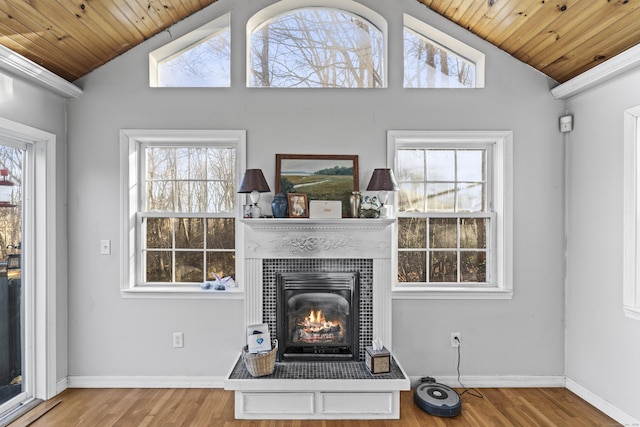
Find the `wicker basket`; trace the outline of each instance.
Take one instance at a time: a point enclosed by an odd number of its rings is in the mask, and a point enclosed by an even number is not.
[[[276,356],[278,349],[278,342],[277,339],[272,341],[272,348],[269,352],[263,353],[248,353],[248,346],[244,346],[242,353],[242,358],[247,370],[252,376],[257,377],[269,375],[273,373],[275,365]]]

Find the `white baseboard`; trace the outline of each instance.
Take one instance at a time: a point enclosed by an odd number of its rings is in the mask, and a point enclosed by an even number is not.
[[[460,381],[465,387],[470,388],[476,387],[483,388],[512,388],[535,387],[565,387],[565,376],[462,376],[459,383],[456,376],[434,376],[435,381],[453,388],[461,388]],[[410,377],[412,386],[418,385],[422,377]]]
[[[619,423],[625,426],[640,426],[640,422],[624,412],[620,410],[605,400],[596,395],[579,384],[569,378],[566,378],[566,388],[574,393],[587,402]]]
[[[56,385],[56,394],[58,394],[67,389],[68,387],[68,378],[66,377],[57,382]]]
[[[204,376],[200,377],[180,376],[83,376],[69,376],[67,380],[67,386],[70,388],[224,388],[224,383],[225,377],[210,377]]]

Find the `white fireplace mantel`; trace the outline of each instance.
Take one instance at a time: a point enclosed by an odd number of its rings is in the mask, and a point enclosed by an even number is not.
[[[392,238],[395,225],[395,219],[243,219],[241,223],[242,249],[245,262],[245,325],[263,323],[263,265],[270,265],[264,260],[283,259],[362,259],[371,260],[373,269],[372,286],[372,337],[380,339],[385,347],[392,351],[391,332],[391,310]],[[410,386],[408,377],[402,370],[402,378],[357,380],[352,378],[324,379],[314,377],[278,380],[272,378],[232,379],[230,374],[225,383],[225,389],[235,390],[235,416],[239,419],[396,419],[400,417],[400,390],[408,390]]]
[[[391,276],[392,234],[396,219],[261,219],[243,219],[243,249],[245,261],[245,326],[263,322],[262,265],[263,259],[284,258],[327,258],[373,259],[373,337],[380,338],[388,349],[392,350],[391,329]]]

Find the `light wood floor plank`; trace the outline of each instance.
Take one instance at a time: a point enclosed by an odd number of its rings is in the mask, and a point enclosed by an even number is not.
[[[534,427],[544,426],[577,427],[612,426],[619,424],[565,388],[516,388],[500,389],[479,389],[484,397],[478,398],[467,393],[462,395],[462,412],[458,417],[446,418],[433,416],[423,411],[414,404],[412,392],[401,392],[401,420],[317,420],[234,420],[234,392],[220,389],[69,389],[12,423],[9,427],[160,427],[209,427],[398,427]]]

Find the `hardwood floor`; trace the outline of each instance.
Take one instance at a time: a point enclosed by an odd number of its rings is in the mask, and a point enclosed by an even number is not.
[[[479,389],[484,397],[478,398],[467,393],[462,396],[462,412],[458,417],[444,418],[429,415],[413,404],[413,392],[401,392],[401,420],[310,421],[290,420],[234,420],[234,392],[220,389],[69,389],[12,423],[10,427],[34,427],[53,426],[60,427],[83,426],[99,427],[118,426],[180,426],[199,427],[203,426],[230,427],[371,427],[476,426],[490,427],[503,426],[610,426],[619,424],[584,401],[568,390],[561,388],[520,388],[498,389]]]

